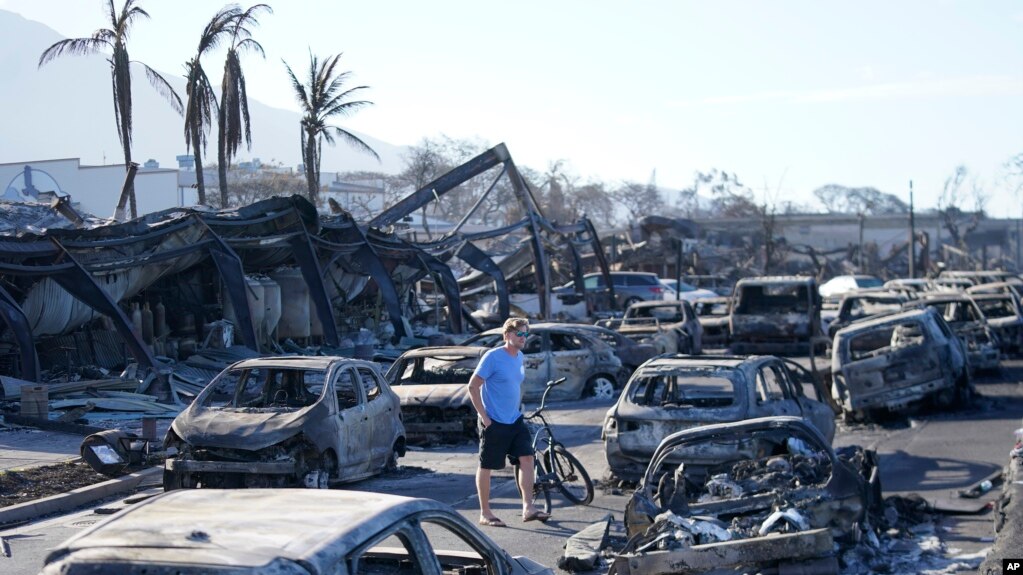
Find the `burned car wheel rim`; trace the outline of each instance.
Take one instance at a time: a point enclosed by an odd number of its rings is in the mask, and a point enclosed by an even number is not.
[[[590,396],[599,399],[613,399],[615,396],[615,386],[613,381],[604,376],[595,376],[590,382],[587,387]]]

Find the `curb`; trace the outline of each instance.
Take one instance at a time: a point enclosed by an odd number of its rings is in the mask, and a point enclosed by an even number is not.
[[[66,493],[55,495],[37,500],[2,508],[0,508],[0,528],[12,524],[33,520],[46,515],[68,511],[78,507],[116,494],[134,490],[150,478],[162,475],[163,467],[153,467],[126,476],[73,490]]]

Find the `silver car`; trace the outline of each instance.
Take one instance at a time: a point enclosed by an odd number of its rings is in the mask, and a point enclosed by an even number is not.
[[[330,483],[352,481],[368,477],[396,465],[397,458],[405,453],[405,431],[401,420],[399,399],[383,379],[376,363],[341,357],[282,356],[244,360],[231,365],[218,375],[172,423],[163,445],[177,452],[165,461],[164,489],[226,487],[327,487]]]
[[[555,399],[572,399],[584,397],[594,397],[602,399],[612,399],[617,396],[623,370],[622,362],[611,347],[597,336],[580,329],[574,324],[539,323],[531,325],[523,350],[526,375],[522,386],[523,400],[539,400],[546,388],[546,381],[566,377],[567,381],[553,389],[550,398]],[[503,329],[497,328],[480,333],[466,340],[463,345],[494,347],[501,345],[503,340]]]
[[[164,493],[136,504],[83,531],[57,546],[45,559],[42,575],[77,573],[136,573],[194,575],[223,573],[297,575],[381,573],[486,573],[492,575],[554,575],[551,570],[525,557],[512,557],[449,506],[434,500],[346,490],[305,491],[282,489],[254,490],[187,490]],[[447,549],[434,547],[441,542]]]
[[[640,477],[663,438],[672,433],[706,425],[767,416],[786,415],[804,418],[820,431],[830,443],[835,433],[835,412],[828,402],[824,385],[809,372],[793,362],[772,356],[678,356],[659,356],[640,366],[626,385],[618,401],[606,414],[602,433],[606,458],[611,472],[618,478],[631,481]],[[807,397],[804,385],[809,387],[818,400]]]

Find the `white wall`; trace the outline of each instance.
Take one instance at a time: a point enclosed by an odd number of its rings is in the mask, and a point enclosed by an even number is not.
[[[81,166],[78,158],[22,162],[0,164],[0,194],[13,179],[17,179],[17,187],[21,188],[24,168],[28,164],[33,170],[33,183],[39,191],[49,191],[54,188],[51,179],[56,182],[60,192],[68,194],[81,211],[100,217],[110,217],[114,211],[124,183],[126,173],[123,164],[96,166]],[[134,182],[139,216],[179,205],[178,170],[161,168],[153,170],[140,169],[136,174]],[[195,190],[185,190],[185,205],[193,205],[195,201]],[[48,174],[50,178],[45,177],[41,172]],[[24,201],[32,200],[25,196]]]

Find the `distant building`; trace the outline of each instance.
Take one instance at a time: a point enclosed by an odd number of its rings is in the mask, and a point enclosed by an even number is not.
[[[24,161],[0,164],[0,183],[3,197],[18,201],[37,201],[48,203],[54,197],[68,196],[79,211],[102,217],[112,216],[124,184],[126,172],[124,164],[117,164],[98,166],[81,165],[79,158]],[[159,168],[157,162],[147,162],[136,173],[134,183],[138,214],[143,214],[181,205],[191,205],[195,203],[195,191],[179,188],[178,177],[179,170]]]
[[[366,221],[383,211],[385,203],[385,189],[383,180],[377,179],[372,180],[340,181],[340,174],[335,174],[335,180],[329,183],[326,190],[321,195],[321,201],[326,203],[329,198],[334,199],[342,208],[351,213],[356,220]]]

